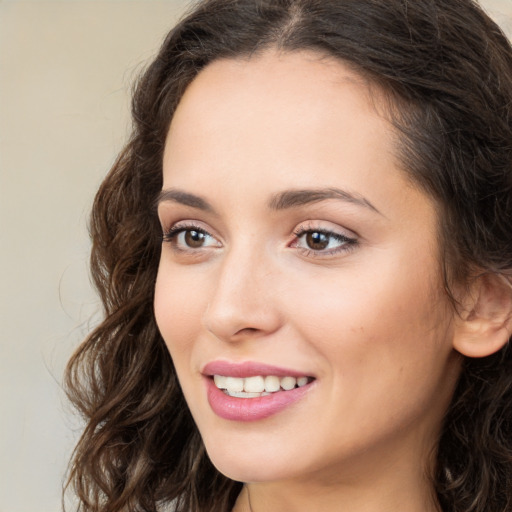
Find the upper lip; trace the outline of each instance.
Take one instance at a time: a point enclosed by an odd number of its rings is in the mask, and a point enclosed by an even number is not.
[[[283,377],[288,376],[297,377],[311,376],[310,374],[303,372],[258,362],[249,361],[236,363],[224,360],[217,360],[207,363],[202,370],[202,374],[208,376],[219,375],[233,377],[271,376]]]

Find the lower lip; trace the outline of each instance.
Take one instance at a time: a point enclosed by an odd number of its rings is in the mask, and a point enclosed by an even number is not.
[[[207,396],[210,406],[215,414],[224,419],[233,421],[246,422],[261,420],[278,413],[302,399],[305,395],[310,390],[312,383],[287,391],[279,391],[265,396],[254,398],[246,398],[232,397],[226,394],[215,386],[212,378],[207,378]]]

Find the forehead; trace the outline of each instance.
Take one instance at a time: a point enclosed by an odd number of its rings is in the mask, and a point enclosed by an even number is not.
[[[187,110],[187,115],[198,112],[202,114],[215,112],[217,106],[225,106],[231,102],[247,100],[254,106],[255,101],[259,101],[258,106],[266,111],[271,110],[275,104],[279,104],[281,113],[288,108],[295,110],[306,100],[310,107],[316,106],[320,107],[326,100],[337,103],[340,99],[340,92],[345,95],[351,90],[353,94],[352,100],[357,99],[353,109],[375,111],[375,105],[382,102],[384,95],[364,77],[353,70],[344,61],[310,51],[280,52],[273,50],[249,58],[221,59],[214,61],[201,71],[188,87],[180,102],[173,119],[173,124],[180,120],[182,110]]]
[[[252,56],[229,59],[217,59],[204,68],[190,84],[181,102],[181,106],[186,105],[192,95],[196,101],[202,96],[208,94],[205,85],[212,94],[221,95],[219,99],[225,100],[234,94],[238,97],[243,94],[247,98],[251,98],[258,94],[263,95],[270,92],[277,102],[286,102],[287,98],[313,100],[315,97],[329,95],[331,99],[339,96],[341,86],[345,88],[352,86],[359,94],[366,96],[360,106],[368,102],[372,95],[378,94],[378,89],[370,91],[370,83],[367,78],[354,71],[351,65],[342,60],[313,51],[295,51],[291,52],[274,50],[268,50]]]
[[[317,160],[317,152],[330,153],[335,157],[336,147],[345,151],[347,158],[353,152],[348,141],[365,137],[374,149],[393,157],[394,133],[390,124],[378,111],[376,106],[384,102],[378,89],[369,85],[366,79],[357,74],[341,61],[312,52],[277,53],[269,52],[247,59],[228,59],[215,61],[204,69],[189,86],[179,104],[171,123],[167,141],[164,164],[182,155],[190,164],[208,152],[210,159],[214,154],[226,164],[234,155],[234,149],[243,146],[245,157],[260,160],[263,156],[261,148],[271,146],[274,166],[282,159],[288,160],[293,156]]]

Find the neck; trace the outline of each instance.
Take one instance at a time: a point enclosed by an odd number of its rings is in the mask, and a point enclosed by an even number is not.
[[[306,478],[285,481],[249,483],[245,485],[232,512],[264,512],[270,510],[274,512],[395,512],[400,509],[410,512],[440,512],[432,483],[427,474],[425,466],[417,463],[421,458],[412,457],[408,454],[403,458],[395,452],[395,459],[391,461],[385,457],[381,458],[382,464],[366,465],[362,466],[356,463],[350,464],[344,468],[330,468],[330,477],[326,478],[326,474],[311,474]],[[331,478],[333,474],[340,475],[335,479]]]
[[[431,491],[401,489],[397,492],[388,488],[384,494],[374,487],[370,488],[354,487],[337,488],[336,490],[321,489],[303,485],[274,488],[261,484],[247,484],[243,489],[232,512],[264,512],[270,510],[274,512],[393,512],[399,510],[406,510],[410,512],[440,512],[440,509]]]

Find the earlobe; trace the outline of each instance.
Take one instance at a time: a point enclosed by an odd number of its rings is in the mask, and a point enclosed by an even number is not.
[[[499,274],[486,273],[476,278],[473,282],[470,289],[462,302],[461,310],[456,318],[453,345],[456,350],[467,357],[484,357],[499,351],[509,340],[512,334],[512,284],[509,278]]]

